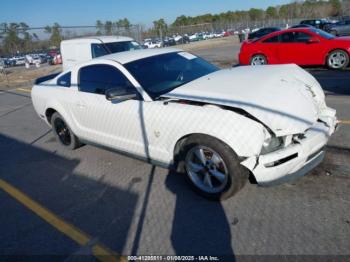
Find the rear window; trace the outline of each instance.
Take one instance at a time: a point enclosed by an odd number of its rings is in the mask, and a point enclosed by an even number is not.
[[[329,39],[327,40],[333,39],[336,37],[331,34],[319,29],[313,28],[309,30],[319,35],[324,38]]]
[[[91,44],[92,59],[93,58],[94,58],[102,56],[109,54],[109,53],[105,48],[103,45],[104,44]]]
[[[125,42],[120,42],[108,43],[104,44],[104,45],[109,52],[112,53],[116,53],[120,52],[133,50],[137,50],[142,48],[137,42],[133,41],[123,41]]]
[[[91,47],[92,57],[94,58],[102,56],[113,53],[123,52],[126,51],[137,50],[143,48],[135,41],[125,41],[121,42],[116,42],[100,44],[92,44]]]

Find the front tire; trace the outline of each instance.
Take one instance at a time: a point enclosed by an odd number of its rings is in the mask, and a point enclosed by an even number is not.
[[[236,194],[245,184],[249,176],[249,172],[242,166],[240,164],[238,157],[230,147],[224,143],[212,137],[204,135],[195,135],[188,138],[185,142],[180,153],[180,164],[184,168],[184,172],[189,183],[194,191],[206,198],[212,200],[224,200],[229,198]]]
[[[74,134],[67,124],[66,123],[64,119],[60,114],[56,112],[52,115],[51,120],[52,131],[53,131],[55,137],[60,144],[66,148],[73,150],[81,146],[81,144],[79,140]]]
[[[346,51],[338,49],[333,51],[328,55],[327,60],[327,66],[332,69],[345,69],[349,64],[349,55]]]
[[[250,64],[253,66],[260,65],[264,65],[268,64],[267,59],[264,55],[258,54],[259,55],[254,55],[251,59]]]

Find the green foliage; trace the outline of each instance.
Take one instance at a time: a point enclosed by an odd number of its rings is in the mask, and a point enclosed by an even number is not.
[[[302,18],[310,18],[336,16],[350,13],[350,0],[307,0],[303,1],[297,1],[277,6],[271,6],[264,10],[253,8],[247,11],[230,11],[218,14],[206,14],[192,17],[183,15],[177,17],[171,26],[179,26],[194,25],[198,24],[219,22],[221,21],[232,22],[253,21],[267,19],[273,19],[277,18],[281,19]]]
[[[261,20],[263,19],[264,15],[264,11],[261,9],[251,8],[248,12],[249,14],[250,20],[254,21]]]
[[[96,34],[98,35],[102,35],[104,30],[104,25],[102,21],[98,20],[96,22],[97,33]]]
[[[26,23],[22,22],[18,23],[2,23],[1,26],[4,30],[3,35],[3,44],[2,48],[4,53],[10,54],[14,54],[18,52],[28,51],[32,50],[33,46],[33,37],[28,31],[29,27]]]
[[[113,25],[114,24],[110,21],[106,21],[104,24],[104,30],[106,35],[112,35]]]
[[[45,28],[45,32],[51,34],[50,38],[50,42],[51,46],[55,48],[59,48],[60,44],[61,40],[62,42],[61,28],[59,24],[58,23],[54,23],[54,25],[50,27],[51,26],[46,26]]]
[[[157,31],[157,34],[161,37],[165,35],[167,31],[168,27],[168,26],[164,19],[162,17],[161,19],[154,21],[153,22],[153,28],[156,33]]]
[[[126,18],[122,19],[119,19],[119,20],[115,22],[115,25],[119,28],[123,28],[127,30],[129,30],[131,26],[131,25],[130,21]]]
[[[122,19],[120,19],[114,22],[110,21],[108,21],[102,22],[101,20],[97,20],[95,25],[97,30],[96,33],[98,35],[111,35],[117,32],[116,31],[116,30],[123,29],[128,32],[130,29],[132,25],[128,19],[126,18]]]
[[[331,5],[331,16],[337,16],[341,15],[342,11],[342,5],[340,1],[341,0],[330,0],[329,2]]]
[[[277,7],[273,7],[271,6],[267,8],[265,12],[266,16],[266,18],[271,19],[277,18],[278,16],[278,12],[276,8]]]

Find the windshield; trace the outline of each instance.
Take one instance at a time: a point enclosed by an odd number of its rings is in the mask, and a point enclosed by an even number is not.
[[[313,32],[319,35],[324,38],[329,39],[333,39],[336,37],[334,36],[333,35],[326,32],[322,30],[314,28],[311,28],[313,29],[309,29]]]
[[[176,53],[174,52],[141,59],[125,64],[126,69],[130,72],[141,85],[145,91],[149,94],[152,99],[154,99],[180,86],[206,75],[219,70],[217,67],[198,57],[186,52],[182,52]]]
[[[104,44],[107,49],[109,52],[110,53],[116,53],[120,52],[133,50],[137,50],[143,48],[135,41],[125,41],[123,42],[118,42],[106,43]]]

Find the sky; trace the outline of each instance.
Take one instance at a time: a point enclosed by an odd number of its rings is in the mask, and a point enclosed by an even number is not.
[[[94,25],[97,19],[104,21],[109,20],[114,21],[126,17],[134,24],[142,24],[149,27],[155,19],[164,18],[168,23],[172,23],[176,17],[182,15],[193,16],[208,13],[218,13],[227,11],[242,10],[246,10],[252,8],[265,8],[271,5],[277,5],[290,2],[290,0],[58,0],[54,1],[46,0],[3,0],[0,4],[0,22],[24,22],[33,27],[37,27],[50,25],[57,21],[61,26],[84,25]]]

